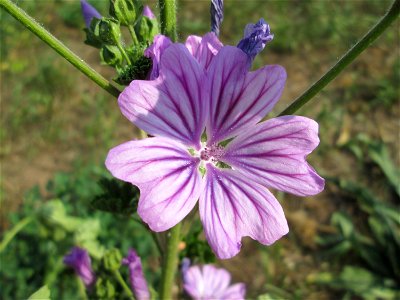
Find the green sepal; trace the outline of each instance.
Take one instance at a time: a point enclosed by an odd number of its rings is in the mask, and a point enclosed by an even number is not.
[[[95,37],[100,40],[103,44],[114,45],[116,45],[120,43],[121,37],[120,25],[118,21],[112,18],[107,18],[103,17],[102,19],[95,19],[91,24],[91,29],[93,24],[93,29],[92,31]]]
[[[143,6],[140,1],[130,0],[110,0],[110,7],[109,12],[111,16],[119,20],[120,24],[126,26],[135,25],[141,15],[143,10]]]
[[[113,80],[119,84],[124,85],[128,85],[134,80],[144,80],[147,78],[148,74],[150,71],[152,66],[152,62],[149,58],[142,56],[135,61],[134,61],[133,65],[127,65],[122,68],[123,69],[118,70],[118,76]]]
[[[100,51],[101,63],[104,64],[115,67],[116,66],[121,66],[123,61],[123,57],[121,52],[117,46],[111,45],[104,45],[101,49]]]
[[[84,30],[86,34],[86,41],[85,39],[84,43],[90,46],[92,46],[96,48],[101,48],[103,44],[99,37],[94,34],[96,26],[100,20],[94,17],[93,19],[92,17],[91,23],[89,28],[84,28]]]
[[[159,29],[159,25],[157,19],[155,18],[151,19],[145,16],[142,16],[135,26],[135,31],[140,42],[144,42],[150,45],[153,41],[154,36],[160,33]]]
[[[98,299],[115,299],[115,289],[113,283],[108,279],[106,279],[98,278],[96,282],[95,288],[95,292]]]
[[[109,250],[104,254],[103,259],[103,264],[105,269],[111,272],[113,272],[119,269],[121,265],[122,257],[122,256],[119,250],[115,248],[110,250]]]

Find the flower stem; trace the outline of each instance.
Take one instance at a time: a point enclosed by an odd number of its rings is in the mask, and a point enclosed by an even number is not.
[[[132,25],[128,25],[128,29],[132,38],[133,42],[135,45],[139,44],[138,38],[137,37],[133,26]]]
[[[181,224],[179,223],[169,231],[167,238],[167,247],[166,252],[164,256],[162,274],[160,294],[160,299],[172,299],[172,290],[173,284],[178,262],[178,248],[180,240]]]
[[[115,277],[123,289],[125,293],[129,298],[130,299],[134,300],[135,299],[131,290],[124,280],[121,274],[118,270],[116,270],[113,272]]]
[[[395,0],[390,8],[382,19],[374,25],[366,35],[362,38],[351,48],[347,52],[333,67],[290,105],[283,111],[278,116],[293,114],[295,112],[308,102],[336,77],[344,69],[352,62],[373,42],[395,21],[400,12],[400,0]]]
[[[124,57],[126,61],[129,65],[133,65],[132,64],[130,60],[129,57],[126,52],[124,48],[123,47],[120,42],[117,42],[117,46],[121,53]]]
[[[176,1],[174,0],[159,0],[160,13],[161,29],[162,34],[163,34],[169,37],[174,43],[177,39],[176,24]]]
[[[88,300],[87,294],[86,293],[86,289],[84,284],[81,279],[77,276],[75,277],[77,282],[78,287],[78,291],[80,295],[82,300]]]
[[[5,234],[3,239],[0,244],[0,253],[2,253],[7,246],[16,235],[26,226],[34,220],[34,218],[33,216],[29,216],[21,220],[9,231]]]
[[[0,6],[2,7],[11,15],[33,33],[37,36],[74,66],[98,85],[112,95],[118,97],[120,91],[115,87],[106,79],[98,73],[79,57],[38,23],[23,10],[16,5],[10,0],[0,0]]]

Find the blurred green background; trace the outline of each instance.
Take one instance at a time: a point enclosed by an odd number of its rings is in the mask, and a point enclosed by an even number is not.
[[[120,113],[115,99],[95,85],[2,10],[0,10],[1,74],[0,181],[2,239],[10,237],[15,224],[27,224],[1,252],[0,295],[1,299],[25,299],[45,283],[49,286],[55,299],[79,299],[72,273],[62,265],[62,257],[75,243],[91,248],[92,257],[106,248],[118,247],[125,253],[129,247],[135,247],[144,259],[147,278],[156,283],[159,277],[157,251],[151,239],[137,222],[127,215],[115,215],[93,209],[93,194],[107,199],[107,173],[103,163],[109,149],[136,136],[137,130]],[[301,198],[276,192],[285,209],[291,232],[272,247],[265,247],[246,238],[240,255],[230,260],[217,262],[232,272],[234,281],[247,283],[249,298],[278,299],[400,299],[400,244],[399,119],[400,115],[399,96],[399,19],[387,31],[329,86],[297,114],[313,118],[319,122],[321,145],[309,158],[310,162],[327,181],[325,191],[315,197]],[[254,68],[267,64],[279,64],[287,68],[288,78],[284,94],[271,115],[276,115],[316,80],[384,14],[391,2],[386,0],[350,1],[227,1],[220,39],[225,44],[238,44],[245,25],[262,17],[269,23],[275,38],[255,60]],[[18,1],[19,5],[80,56],[110,80],[114,76],[113,69],[100,65],[98,50],[83,44],[85,37],[79,1],[61,0],[47,1]],[[190,34],[202,35],[209,30],[209,1],[179,1],[178,17],[180,41]],[[108,13],[108,1],[90,1],[103,15]],[[192,249],[193,231],[186,241],[186,249]],[[157,12],[156,1],[147,3]]]

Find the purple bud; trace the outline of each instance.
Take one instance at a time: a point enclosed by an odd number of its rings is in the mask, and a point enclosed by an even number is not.
[[[81,0],[81,6],[82,12],[85,22],[87,28],[91,27],[90,26],[91,20],[94,18],[101,19],[102,17],[100,13],[91,5],[85,0]]]
[[[223,20],[223,0],[211,0],[211,5],[210,9],[211,17],[211,32],[214,32],[218,37],[220,30],[220,26]]]
[[[150,19],[154,19],[156,18],[152,11],[151,11],[150,7],[146,5],[147,6],[144,6],[143,12],[143,16],[145,16],[149,18]]]
[[[257,54],[261,52],[264,48],[266,44],[272,40],[274,36],[271,34],[269,24],[265,22],[262,17],[256,24],[248,24],[245,29],[244,34],[244,38],[238,43],[237,47],[244,51],[253,60]]]
[[[95,282],[95,276],[92,269],[91,264],[91,260],[86,250],[78,247],[74,247],[69,254],[65,256],[63,262],[67,265],[73,268],[77,274],[88,288],[90,286]]]
[[[184,278],[185,274],[189,268],[191,264],[190,259],[188,258],[183,258],[183,259],[181,263],[181,273]]]
[[[139,300],[146,300],[150,299],[150,294],[145,277],[144,276],[140,257],[139,257],[134,249],[130,249],[127,257],[122,260],[122,264],[128,265],[130,276],[130,284],[136,299]]]

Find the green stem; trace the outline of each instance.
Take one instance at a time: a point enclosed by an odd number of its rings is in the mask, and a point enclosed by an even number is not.
[[[123,289],[125,293],[129,298],[133,300],[135,299],[131,290],[124,280],[122,276],[118,270],[115,270],[114,273],[114,275],[117,280]]]
[[[118,48],[124,57],[126,61],[129,65],[133,65],[132,64],[130,60],[129,57],[126,52],[122,45],[120,45],[122,44],[118,42],[117,45]]]
[[[400,10],[400,0],[395,0],[385,16],[360,40],[350,49],[348,51],[332,68],[299,97],[287,108],[279,114],[279,116],[292,114],[295,112],[308,102],[337,76],[344,69],[352,62],[373,42],[396,20]]]
[[[80,278],[80,277],[77,276],[75,277],[78,285],[78,291],[80,295],[82,300],[88,300],[87,293],[86,295],[86,290],[85,286],[83,282]]]
[[[135,45],[139,44],[138,38],[137,37],[133,26],[132,25],[128,25],[128,29],[132,38],[133,42]]]
[[[174,43],[177,39],[176,24],[176,1],[174,0],[159,0],[160,13],[161,29],[162,34],[163,34],[171,38],[171,39]]]
[[[180,240],[181,224],[183,223],[179,223],[169,231],[167,239],[167,247],[166,252],[164,256],[164,262],[162,272],[161,286],[160,293],[160,299],[172,299],[172,289],[174,281],[175,274],[177,269],[178,261],[178,248]]]
[[[26,226],[34,220],[34,218],[33,216],[29,216],[19,221],[11,230],[6,233],[5,234],[3,239],[1,243],[0,244],[0,253],[2,253],[7,246],[16,235]]]
[[[120,92],[117,88],[110,84],[110,82],[98,73],[79,57],[68,48],[60,41],[38,23],[23,10],[9,0],[0,0],[0,5],[12,16],[47,44],[79,70],[102,88],[117,98]]]

